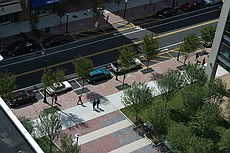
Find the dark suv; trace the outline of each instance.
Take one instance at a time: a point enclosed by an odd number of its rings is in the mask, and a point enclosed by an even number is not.
[[[107,69],[103,68],[104,69],[95,69],[92,71],[90,73],[87,79],[87,82],[91,83],[95,83],[99,81],[109,79],[111,78],[111,74],[110,73]]]
[[[46,48],[57,46],[63,44],[65,44],[67,42],[66,38],[62,35],[55,35],[50,37],[46,39],[45,38],[42,42],[42,45]]]
[[[9,57],[14,57],[14,56],[26,54],[31,53],[35,51],[40,50],[42,49],[40,45],[34,42],[36,41],[30,39],[29,40],[23,41],[18,41],[6,47],[5,50],[6,55],[11,56]]]
[[[12,97],[9,101],[8,99],[8,103],[12,108],[15,107],[25,104],[27,104],[33,102],[37,100],[35,93],[31,90],[21,90],[19,91],[14,92],[12,93]]]
[[[160,18],[164,18],[169,17],[176,15],[176,11],[177,12],[174,8],[166,7],[168,8],[165,8],[157,12],[156,15],[157,16]]]

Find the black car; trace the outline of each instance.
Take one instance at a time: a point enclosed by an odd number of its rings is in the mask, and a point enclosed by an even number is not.
[[[87,82],[91,83],[95,83],[99,81],[105,80],[111,78],[111,74],[110,73],[107,69],[103,68],[104,69],[95,69],[92,71],[90,73],[87,79]]]
[[[162,18],[170,17],[176,15],[176,11],[177,12],[174,8],[166,7],[168,8],[165,8],[157,12],[156,15],[157,17]]]
[[[11,108],[16,107],[21,105],[26,104],[33,102],[37,100],[35,93],[31,90],[22,90],[14,92],[13,91],[11,99],[7,100],[8,103]]]
[[[34,42],[36,41],[30,39],[29,40],[23,41],[18,41],[6,47],[5,50],[6,55],[10,56],[11,57],[12,57],[25,54],[31,53],[35,51],[40,50],[42,49],[40,45]]]
[[[46,39],[45,38],[42,42],[42,45],[46,48],[57,46],[63,44],[67,42],[66,38],[62,35],[54,35],[50,37]]]

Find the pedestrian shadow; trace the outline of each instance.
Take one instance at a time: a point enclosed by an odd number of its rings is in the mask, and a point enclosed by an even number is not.
[[[83,124],[82,123],[86,120],[84,120],[78,116],[74,114],[70,113],[66,113],[62,111],[59,112],[61,112],[60,115],[60,119],[62,123],[63,126],[66,127],[70,127],[78,125],[82,124],[80,125],[82,126]]]

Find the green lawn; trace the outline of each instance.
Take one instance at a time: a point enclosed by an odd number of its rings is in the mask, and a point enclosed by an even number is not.
[[[46,137],[41,137],[43,138],[39,138],[35,139],[38,144],[44,152],[45,153],[51,153],[49,151],[50,147],[49,143],[50,145],[48,138]],[[52,153],[61,153],[60,149],[55,145],[53,143],[53,149]]]

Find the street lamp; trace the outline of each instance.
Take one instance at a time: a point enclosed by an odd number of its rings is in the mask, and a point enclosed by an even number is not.
[[[66,33],[68,33],[68,23],[69,13],[66,13],[67,17],[66,22]]]
[[[124,18],[125,20],[126,11],[128,0],[125,0],[125,7],[124,14]]]
[[[41,49],[43,50],[41,51],[45,58],[45,71],[47,74],[47,55],[45,51],[45,49]],[[47,103],[47,101],[46,96],[47,98],[46,91],[46,86],[45,84],[44,93],[44,97],[43,102],[46,103]]]
[[[76,133],[75,135],[76,139],[76,143],[78,147],[79,136],[80,138],[80,133]]]

